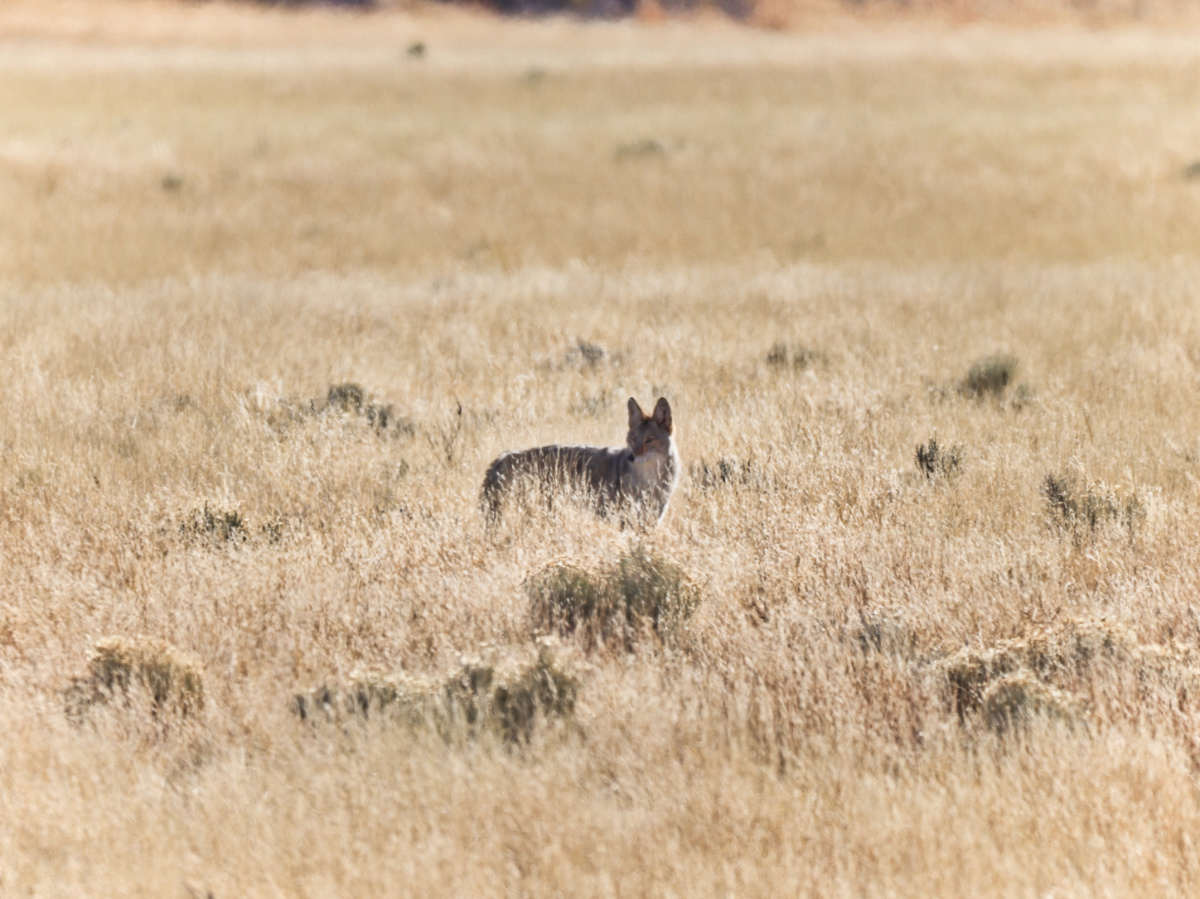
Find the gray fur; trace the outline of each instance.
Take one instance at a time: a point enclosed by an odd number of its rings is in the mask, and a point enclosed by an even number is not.
[[[546,487],[579,491],[587,496],[598,513],[604,515],[615,509],[645,521],[658,522],[664,515],[680,474],[681,462],[673,437],[673,423],[669,403],[660,397],[652,415],[646,415],[632,397],[629,401],[630,428],[625,447],[597,447],[574,445],[552,445],[501,454],[487,469],[482,490],[482,505],[490,522],[498,519],[504,494],[519,480],[528,479]]]

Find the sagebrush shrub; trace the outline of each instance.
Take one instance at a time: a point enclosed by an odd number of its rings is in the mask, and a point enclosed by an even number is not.
[[[331,385],[328,391],[326,402],[327,407],[340,411],[358,413],[362,411],[365,398],[365,393],[361,385],[351,382],[336,385]]]
[[[146,638],[109,637],[97,642],[85,676],[74,679],[67,691],[67,711],[72,720],[81,720],[90,707],[118,699],[127,700],[132,691],[141,690],[150,700],[154,714],[169,711],[185,715],[197,713],[205,706],[203,667],[199,661],[162,640]]]
[[[204,537],[215,543],[243,542],[249,538],[249,532],[245,521],[239,510],[228,510],[212,509],[206,504],[202,509],[193,513],[180,529],[182,534]]]
[[[1092,533],[1108,523],[1118,523],[1132,530],[1145,518],[1145,511],[1136,493],[1123,499],[1110,489],[1101,484],[1091,483],[1073,475],[1051,473],[1045,476],[1041,490],[1053,521],[1073,529],[1085,528]]]
[[[325,684],[295,697],[291,708],[302,720],[344,722],[355,719],[397,723],[412,728],[430,728],[450,744],[490,733],[506,744],[529,742],[539,719],[572,719],[581,682],[549,644],[541,643],[534,659],[465,657],[458,668],[443,678],[362,674],[341,685]]]
[[[671,640],[698,605],[700,593],[683,569],[671,562],[653,557],[640,545],[624,553],[614,563],[595,571],[564,564],[554,564],[531,579],[526,586],[531,602],[531,617],[535,630],[553,632],[566,636],[579,635],[588,649],[609,643],[631,648],[643,632],[650,632],[662,640]]]
[[[935,437],[930,438],[927,442],[916,447],[916,462],[918,469],[927,479],[942,478],[951,478],[958,473],[965,457],[965,450],[961,445],[941,446]]]
[[[1001,397],[1014,380],[1019,366],[1017,357],[1007,354],[996,354],[979,359],[973,363],[960,383],[960,393],[970,398]]]
[[[722,456],[714,463],[703,460],[689,464],[689,473],[703,492],[729,487],[742,487],[762,484],[764,478],[759,466],[752,461],[746,462]]]
[[[1071,696],[1039,680],[1027,671],[1018,671],[1001,677],[991,683],[984,691],[981,698],[982,713],[989,729],[1001,735],[1029,725],[1037,718],[1056,721],[1072,726],[1079,720],[1080,713]]]
[[[825,360],[824,354],[810,347],[802,345],[790,345],[782,342],[778,342],[773,345],[766,358],[768,365],[777,368],[789,367],[803,371]]]

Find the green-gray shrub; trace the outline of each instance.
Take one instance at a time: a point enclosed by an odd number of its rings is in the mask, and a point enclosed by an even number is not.
[[[430,729],[450,744],[492,733],[504,744],[528,743],[539,720],[572,718],[581,681],[564,665],[550,646],[542,642],[534,660],[465,658],[458,669],[444,678],[427,678],[399,675],[362,674],[341,685],[323,685],[293,698],[292,709],[302,720],[344,723],[354,719],[392,723],[415,729]]]
[[[953,477],[958,473],[965,457],[965,449],[960,445],[940,446],[935,435],[927,443],[918,445],[916,449],[916,463],[919,471],[928,479]]]
[[[766,358],[767,364],[775,368],[785,368],[789,367],[803,371],[825,360],[824,354],[810,347],[802,345],[790,345],[783,342],[778,342],[773,345]]]
[[[613,644],[632,649],[643,632],[651,633],[661,640],[672,640],[699,604],[699,592],[682,568],[671,562],[653,557],[640,545],[622,554],[615,563],[594,571],[566,564],[552,565],[531,579],[526,586],[531,602],[531,618],[535,630],[580,637],[587,648]]]
[[[163,641],[144,637],[129,638],[116,636],[99,640],[89,661],[87,675],[73,679],[66,692],[66,709],[69,719],[81,722],[91,708],[115,700],[127,702],[132,691],[140,691],[150,701],[152,713],[157,716],[164,711],[184,715],[196,714],[204,708],[205,700],[202,664],[192,656]]]
[[[1044,478],[1041,491],[1053,520],[1074,529],[1085,527],[1092,533],[1107,523],[1118,523],[1132,530],[1145,519],[1145,511],[1136,493],[1122,500],[1112,491],[1098,484],[1089,484],[1086,480],[1070,475],[1050,473]]]
[[[987,727],[1000,736],[1029,725],[1036,719],[1057,721],[1073,728],[1081,716],[1074,700],[1067,694],[1039,680],[1027,671],[1018,671],[1000,677],[988,685],[981,695],[981,708]]]
[[[989,396],[1000,398],[1014,380],[1019,364],[1017,357],[1007,354],[996,354],[979,359],[972,364],[959,386],[960,393],[970,398],[983,398]]]

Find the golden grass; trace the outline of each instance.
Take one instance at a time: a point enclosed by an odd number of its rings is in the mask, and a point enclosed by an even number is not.
[[[366,18],[153,6],[163,28],[79,37],[61,23],[9,29],[0,62],[0,721],[0,893],[16,895],[1194,895],[1198,884],[1200,495],[1199,185],[1184,172],[1200,154],[1200,50],[1188,33],[845,25],[815,34],[746,33],[716,22],[656,26],[501,23],[431,12]],[[572,509],[515,515],[488,535],[477,505],[483,469],[499,450],[555,441],[619,442],[627,396],[671,398],[687,472],[661,528],[636,534]],[[595,640],[533,609],[540,572],[619,572],[623,557],[683,580],[699,600],[665,640]],[[202,703],[157,693],[164,682],[202,684]],[[979,375],[1007,354],[1018,362],[1007,383]],[[83,683],[91,699],[85,715],[67,714]],[[128,674],[104,681],[109,656]]]

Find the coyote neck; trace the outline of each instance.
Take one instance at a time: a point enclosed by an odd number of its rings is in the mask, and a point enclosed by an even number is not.
[[[678,452],[673,444],[668,453],[658,453],[633,456],[628,464],[630,498],[642,506],[657,520],[661,518],[665,512],[678,479],[681,466]]]

